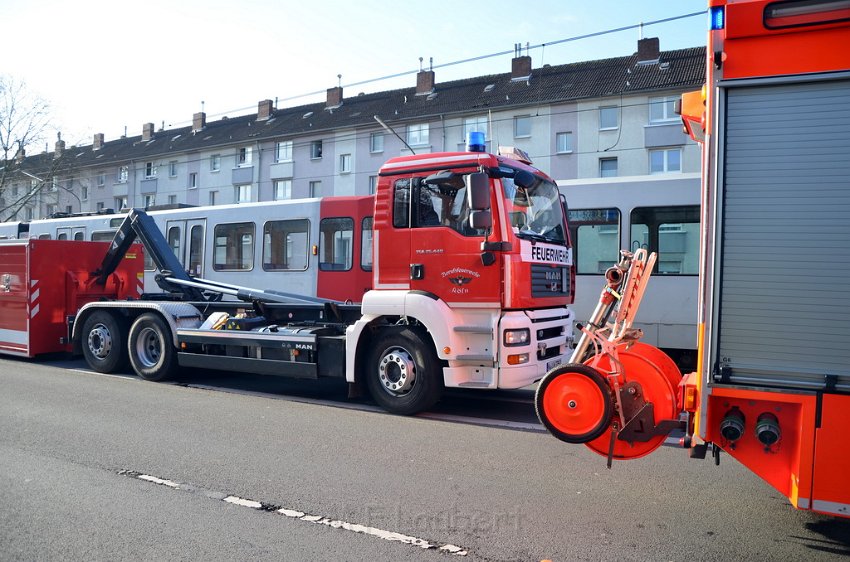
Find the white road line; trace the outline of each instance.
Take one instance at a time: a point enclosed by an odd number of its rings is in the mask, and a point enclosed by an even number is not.
[[[438,544],[420,538],[396,532],[322,516],[308,514],[299,510],[268,505],[261,502],[232,495],[203,493],[208,497],[221,497],[222,501],[233,505],[277,513],[291,519],[322,525],[334,529],[343,530],[374,537],[392,542],[398,542],[423,549],[434,550],[454,556],[468,556],[468,551],[461,547],[450,543]],[[184,486],[171,480],[145,474],[130,470],[122,470],[117,473],[148,482],[191,493],[207,492],[194,486]]]

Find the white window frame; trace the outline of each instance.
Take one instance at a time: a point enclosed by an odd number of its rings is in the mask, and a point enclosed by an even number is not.
[[[210,157],[210,172],[219,172],[221,168],[221,158],[220,154],[215,154]]]
[[[376,175],[372,175],[374,176],[369,176],[369,194],[372,195],[376,193],[377,186],[378,182],[378,176]]]
[[[105,174],[98,174],[97,179],[97,186],[100,187],[104,187],[106,182],[106,178]]]
[[[252,147],[247,146],[237,148],[237,167],[247,167],[252,165]]]
[[[618,177],[619,173],[618,166],[618,160],[615,156],[610,158],[599,158],[599,177]],[[604,163],[609,163],[614,162],[614,174],[607,173],[604,169]]]
[[[323,154],[323,141],[320,139],[311,141],[310,146],[310,158],[313,160],[317,160],[322,158]]]
[[[170,161],[169,162],[169,177],[176,177],[177,175],[177,169],[178,161],[174,160]]]
[[[143,207],[146,209],[155,205],[155,194],[145,194],[144,197],[144,202]]]
[[[322,182],[319,180],[309,181],[309,189],[308,196],[311,198],[317,197],[321,197],[321,190]],[[319,195],[316,194],[319,193]]]
[[[129,167],[127,166],[121,166],[119,169],[118,178],[118,182],[121,183],[125,183],[128,181]]]
[[[673,147],[671,148],[662,148],[649,150],[649,173],[652,174],[675,173],[682,173],[682,158],[683,152],[680,147]],[[678,153],[678,169],[670,169],[670,164],[669,157],[672,152]],[[661,154],[661,169],[653,169],[653,156]]]
[[[573,152],[573,135],[572,131],[565,131],[556,133],[556,154],[569,154]]]
[[[193,172],[189,174],[189,183],[188,188],[191,189],[195,189],[198,187],[197,182],[198,173]]]
[[[251,202],[252,193],[252,184],[243,184],[239,185],[234,185],[234,202],[237,204],[242,204]]]
[[[667,124],[678,121],[679,117],[675,112],[675,103],[680,97],[672,95],[668,96],[649,97],[649,124]],[[653,116],[654,110],[660,110],[660,115]]]
[[[608,130],[617,130],[619,127],[619,106],[599,106],[599,130],[605,131]],[[607,122],[612,115],[614,120],[613,126]]]
[[[532,123],[530,115],[519,115],[514,117],[514,138],[530,138],[532,133]],[[527,126],[527,132],[520,129],[525,129]]]
[[[279,180],[274,180],[274,200],[288,200],[292,199],[292,179],[283,179]]]
[[[283,141],[277,142],[276,147],[276,162],[289,162],[293,160],[293,141],[289,140],[287,141]]]
[[[118,211],[122,209],[127,207],[128,203],[127,199],[127,195],[122,197],[115,197],[113,202],[117,205],[115,210]]]
[[[341,154],[339,162],[339,174],[347,174],[351,172],[351,154]]]
[[[168,195],[168,204],[171,205],[176,205],[177,203],[177,195],[175,194],[170,194],[172,195]]]
[[[158,168],[154,162],[150,161],[145,163],[145,179],[152,179],[157,177],[157,170]]]
[[[382,153],[384,150],[384,134],[381,132],[371,132],[370,135],[370,153]]]
[[[408,145],[413,146],[427,146],[430,144],[429,135],[429,123],[419,123],[413,124],[407,126],[406,140]]]
[[[84,201],[88,200],[88,191],[89,189],[87,185],[81,185],[81,200]]]
[[[218,191],[214,190],[209,192],[208,198],[210,207],[211,206],[215,206],[217,203],[217,199]]]

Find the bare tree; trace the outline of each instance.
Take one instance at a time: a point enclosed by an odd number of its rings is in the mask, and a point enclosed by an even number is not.
[[[58,162],[45,166],[50,161],[46,158],[26,159],[26,152],[34,153],[45,139],[50,120],[49,104],[43,99],[29,90],[25,83],[7,75],[0,75],[0,199],[3,203],[0,207],[0,220],[7,220],[39,194],[48,182],[47,178],[54,174]],[[24,184],[26,189],[17,189],[17,195],[12,194],[11,186],[13,182],[17,185]]]

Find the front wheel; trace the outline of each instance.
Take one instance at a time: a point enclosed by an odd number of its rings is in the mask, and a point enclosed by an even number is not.
[[[443,390],[442,365],[431,342],[418,331],[410,328],[389,328],[378,334],[372,347],[365,374],[369,390],[374,400],[384,409],[394,414],[409,415],[429,409],[440,399]]]
[[[127,331],[125,320],[103,310],[99,310],[92,313],[84,322],[82,333],[82,348],[83,354],[89,366],[94,370],[101,373],[111,373],[127,368],[127,353],[125,343]]]
[[[170,329],[166,323],[158,314],[147,313],[140,316],[132,325],[128,338],[129,358],[134,371],[142,378],[149,381],[160,381],[165,380],[172,376],[177,369],[176,348],[172,345]]]
[[[606,381],[600,373],[591,367],[581,364],[572,363],[557,367],[548,373],[541,382],[535,394],[535,406],[538,417],[543,425],[557,438],[568,443],[586,443],[595,439],[604,433],[610,424],[613,408],[612,394]]]

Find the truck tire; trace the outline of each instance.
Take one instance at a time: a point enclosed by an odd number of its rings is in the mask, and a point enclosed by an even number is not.
[[[126,321],[106,311],[98,310],[89,315],[83,325],[81,346],[86,361],[93,370],[102,373],[112,373],[126,368],[128,364],[126,345],[127,325]]]
[[[368,388],[374,400],[384,409],[394,414],[409,415],[429,409],[440,399],[443,389],[442,365],[430,340],[419,331],[409,328],[389,328],[379,332],[374,340],[369,358],[367,362],[365,375]]]
[[[141,379],[155,382],[165,380],[172,376],[177,369],[176,350],[172,344],[170,328],[158,314],[152,313],[147,313],[138,317],[130,329],[128,340],[128,347],[130,362],[134,370]]]
[[[602,435],[610,426],[613,410],[613,396],[605,379],[596,369],[576,362],[556,367],[547,373],[540,383],[535,395],[535,409],[541,423],[557,438],[568,443],[587,443]]]

